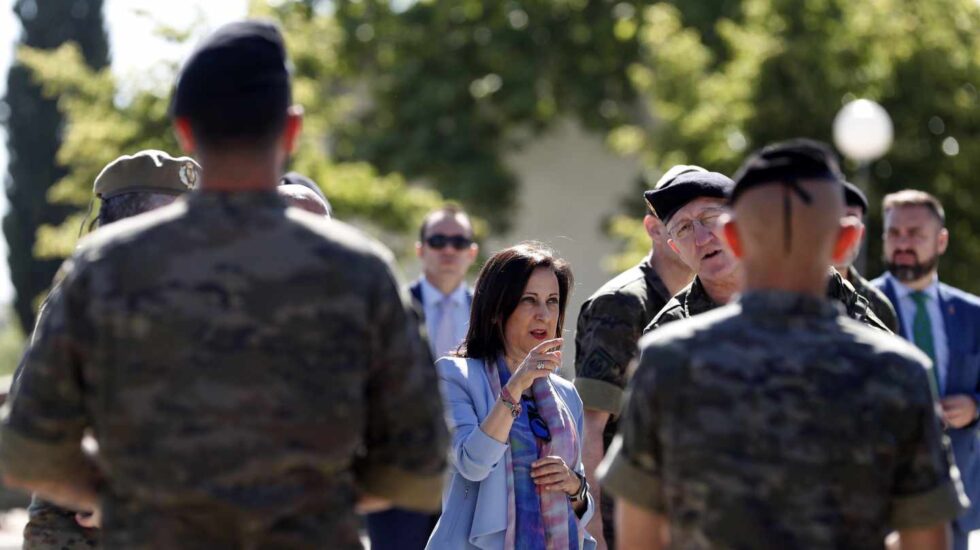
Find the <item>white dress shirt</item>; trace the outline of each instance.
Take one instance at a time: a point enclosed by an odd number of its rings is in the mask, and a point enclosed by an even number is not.
[[[922,291],[928,296],[926,304],[931,324],[935,356],[935,366],[938,375],[940,396],[945,395],[946,384],[948,372],[949,350],[939,292],[938,276],[934,275],[933,282]],[[896,292],[902,320],[902,327],[903,335],[910,341],[914,343],[913,327],[917,306],[911,295],[915,290],[906,286],[888,273],[887,276],[891,281]]]
[[[455,345],[448,349],[436,349],[435,339],[441,318],[440,303],[446,296],[435,287],[423,276],[421,282],[422,302],[427,330],[429,335],[430,349],[435,360],[455,350],[465,337],[467,332],[470,313],[470,306],[467,296],[467,286],[464,280],[455,290],[448,295],[451,298]]]

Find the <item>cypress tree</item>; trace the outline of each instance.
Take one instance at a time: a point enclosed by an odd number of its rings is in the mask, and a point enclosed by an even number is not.
[[[8,115],[6,123],[9,164],[5,185],[10,209],[3,221],[3,230],[9,247],[8,262],[15,292],[14,309],[18,319],[26,334],[32,330],[35,317],[35,301],[49,286],[59,264],[57,260],[37,260],[33,255],[36,229],[43,224],[57,224],[63,221],[71,207],[50,204],[46,199],[47,190],[65,174],[65,170],[57,164],[56,157],[61,141],[63,118],[58,109],[56,100],[43,97],[41,90],[32,80],[29,70],[15,61],[9,69],[5,101]],[[102,0],[15,0],[14,11],[23,26],[19,44],[51,50],[68,41],[78,42],[88,65],[98,70],[108,65],[108,43],[103,21]]]

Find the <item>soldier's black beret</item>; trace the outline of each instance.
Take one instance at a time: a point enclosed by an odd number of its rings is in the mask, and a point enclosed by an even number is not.
[[[769,145],[751,155],[739,169],[734,177],[735,183],[731,191],[730,202],[734,203],[743,192],[755,186],[769,184],[781,184],[790,188],[808,202],[798,184],[799,180],[817,180],[830,182],[842,185],[844,181],[836,156],[828,145],[814,140],[801,138]]]
[[[646,191],[644,197],[664,224],[679,210],[692,201],[698,198],[725,198],[730,194],[733,183],[731,179],[724,175],[716,172],[700,171],[692,171],[682,173],[658,188]]]
[[[325,204],[329,213],[332,209],[329,201],[317,184],[310,178],[297,172],[293,171],[285,174],[280,181],[280,185],[299,185],[308,188],[318,196]]]
[[[801,180],[817,181],[838,186],[843,197],[844,192],[844,178],[841,172],[837,158],[830,147],[823,143],[811,139],[799,138],[769,145],[751,155],[740,168],[734,178],[735,182],[729,197],[729,203],[734,204],[740,195],[751,188],[763,185],[781,185],[787,194],[783,209],[784,248],[787,253],[791,250],[792,234],[792,208],[788,193],[794,193],[806,206],[812,203],[812,197],[800,184]]]
[[[846,180],[842,182],[844,188],[845,204],[849,207],[858,207],[862,209],[862,213],[865,214],[869,211],[869,202],[863,191],[856,185]]]
[[[252,102],[281,104],[284,112],[291,104],[291,91],[284,44],[281,33],[273,23],[255,20],[246,20],[225,25],[206,38],[193,52],[180,71],[171,106],[172,115],[176,117],[192,117],[207,112],[213,105],[221,105],[227,113],[229,105],[246,110]]]

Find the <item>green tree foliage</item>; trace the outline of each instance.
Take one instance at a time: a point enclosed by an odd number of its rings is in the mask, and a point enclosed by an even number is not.
[[[367,160],[384,171],[394,171],[433,182],[436,188],[488,218],[498,228],[506,227],[508,208],[515,199],[515,178],[500,161],[503,153],[526,142],[562,115],[577,117],[589,128],[605,129],[631,119],[634,95],[625,70],[636,59],[638,10],[645,2],[635,0],[616,2],[601,0],[498,0],[420,1],[399,12],[390,0],[341,0],[336,3],[337,16],[346,34],[343,50],[345,62],[359,70],[370,99],[357,118],[342,128],[336,146],[341,157]]]
[[[273,8],[261,3],[253,4],[253,13],[277,19],[283,28],[294,69],[294,100],[305,109],[304,131],[291,167],[309,176],[321,186],[331,202],[337,218],[356,222],[383,236],[398,254],[407,252],[415,230],[423,215],[443,202],[439,193],[420,187],[407,185],[399,175],[379,176],[368,163],[333,163],[328,154],[329,132],[334,120],[344,114],[351,104],[351,86],[338,68],[336,50],[341,34],[330,16],[316,13],[304,2],[289,2]],[[67,121],[63,144],[58,153],[58,161],[67,168],[67,173],[48,193],[50,201],[71,206],[73,213],[64,224],[41,227],[35,252],[39,257],[64,258],[73,249],[91,197],[92,182],[104,165],[120,155],[148,148],[178,152],[167,115],[170,89],[137,89],[128,100],[119,101],[121,84],[108,69],[94,70],[85,65],[77,46],[69,43],[53,51],[22,49],[18,57],[30,69],[48,97],[56,97]],[[174,40],[186,40],[190,34],[163,28],[163,35]]]
[[[881,271],[880,214],[877,204],[885,193],[909,187],[931,191],[945,203],[952,237],[943,272],[944,281],[978,292],[980,285],[972,274],[980,265],[980,219],[975,214],[980,188],[971,181],[980,168],[980,7],[972,0],[888,0],[853,2],[846,0],[745,0],[736,16],[718,18],[713,27],[722,44],[715,48],[670,4],[658,4],[646,9],[641,30],[642,60],[630,68],[630,76],[656,120],[651,124],[636,123],[619,127],[610,134],[610,142],[623,152],[643,154],[649,166],[661,171],[676,163],[695,163],[731,174],[748,152],[771,141],[804,135],[831,142],[832,119],[843,103],[858,96],[875,99],[889,111],[895,124],[895,142],[890,152],[871,167],[870,197],[874,205],[869,227],[869,274]],[[622,237],[643,229],[620,220],[614,227]],[[629,256],[635,257],[642,252],[634,245]]]
[[[63,119],[54,100],[42,96],[39,86],[32,81],[28,68],[21,63],[15,63],[8,72],[5,112],[10,112],[6,124],[10,157],[6,183],[9,211],[3,221],[3,229],[9,248],[8,262],[16,294],[14,306],[19,323],[27,332],[33,327],[36,299],[48,286],[60,262],[33,257],[35,233],[41,224],[56,224],[63,221],[70,209],[46,201],[47,190],[65,174],[65,169],[53,160],[60,144]],[[101,0],[16,0],[14,10],[22,25],[21,44],[44,50],[55,48],[69,40],[80,45],[80,63],[100,69],[108,63],[107,41],[103,27]]]

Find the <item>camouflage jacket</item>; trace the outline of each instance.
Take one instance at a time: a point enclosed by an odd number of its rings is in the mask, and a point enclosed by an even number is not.
[[[623,392],[627,379],[627,369],[637,355],[637,344],[643,329],[663,307],[671,296],[647,258],[642,263],[620,274],[605,284],[583,304],[578,319],[576,335],[576,371],[575,386],[581,397],[585,407],[610,413],[612,417],[607,421],[603,434],[603,450],[608,447],[617,431],[618,423],[616,418],[620,412]],[[605,542],[614,548],[615,538],[613,501],[610,495],[602,495],[600,504]]]
[[[924,355],[908,343],[842,316],[832,302],[793,293],[759,290],[745,294],[738,302],[661,328],[642,338],[640,363],[630,383],[619,432],[601,469],[605,489],[636,505],[667,516],[673,547],[691,549],[882,548],[885,535],[892,529],[928,526],[954,519],[966,504],[940,425],[939,410],[929,390],[929,362]]]
[[[99,447],[95,462],[102,474],[103,540],[108,547],[243,545],[360,548],[354,503],[362,492],[385,498],[402,508],[437,511],[448,440],[434,366],[389,265],[390,252],[346,225],[286,207],[274,192],[227,193],[199,192],[166,208],[115,223],[92,234],[63,266],[61,283],[50,297],[0,425],[0,464],[7,475],[27,482],[68,480],[88,463],[78,447],[84,433],[91,431]]]
[[[698,277],[695,277],[694,281],[669,301],[661,311],[645,329],[644,334],[668,323],[710,311],[720,306],[708,295]],[[858,294],[854,287],[837,273],[835,269],[830,268],[827,292],[827,298],[842,303],[848,316],[876,329],[888,332],[893,332],[875,314],[865,298]]]
[[[598,409],[616,415],[620,412],[622,393],[626,383],[626,369],[637,353],[637,343],[644,329],[670,298],[667,289],[648,261],[642,263],[622,273],[605,284],[582,305],[578,319],[575,340],[576,387],[586,408]]]
[[[895,309],[884,293],[875,287],[856,270],[853,266],[849,266],[847,276],[845,280],[853,286],[856,292],[868,302],[870,308],[878,319],[893,333],[900,334],[899,322]]]

